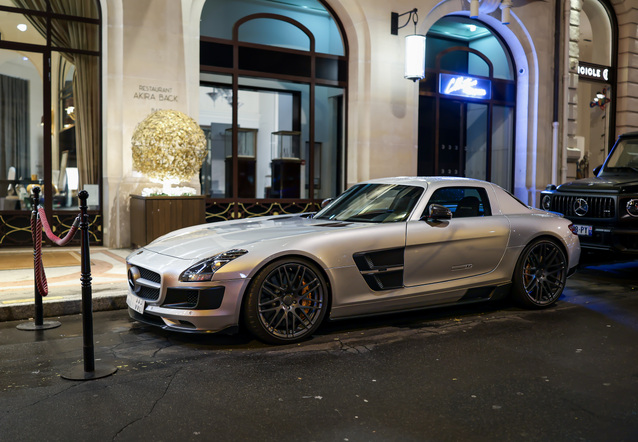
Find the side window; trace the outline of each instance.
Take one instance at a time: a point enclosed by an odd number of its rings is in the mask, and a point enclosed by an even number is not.
[[[453,218],[491,216],[491,211],[487,194],[484,188],[466,187],[451,187],[436,190],[431,197],[425,211],[424,216],[428,213],[430,205],[435,204],[441,205],[448,208],[453,214]]]

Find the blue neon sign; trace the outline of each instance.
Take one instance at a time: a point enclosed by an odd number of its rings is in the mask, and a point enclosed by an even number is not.
[[[446,95],[482,99],[491,99],[491,80],[481,79],[473,77],[441,73],[439,79],[439,93]]]

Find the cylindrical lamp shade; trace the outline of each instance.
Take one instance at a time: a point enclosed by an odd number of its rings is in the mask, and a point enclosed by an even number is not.
[[[479,12],[479,0],[470,0],[470,18],[478,18]]]
[[[506,25],[510,24],[511,20],[511,18],[510,7],[506,7],[502,8],[501,16],[501,20],[502,24]]]
[[[404,78],[416,81],[423,79],[425,76],[425,35],[412,34],[405,37],[405,69]]]

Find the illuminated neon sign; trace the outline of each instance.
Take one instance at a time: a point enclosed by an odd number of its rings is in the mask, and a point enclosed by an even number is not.
[[[482,79],[466,76],[447,74],[441,73],[439,79],[439,93],[446,95],[483,99],[491,99],[491,84],[490,80]]]

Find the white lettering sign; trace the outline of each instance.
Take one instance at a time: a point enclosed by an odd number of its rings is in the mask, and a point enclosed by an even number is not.
[[[605,81],[609,81],[610,68],[602,66],[590,66],[583,63],[578,65],[577,70],[578,75],[584,77],[592,79],[601,79]]]
[[[172,88],[158,86],[138,84],[138,90],[134,93],[133,98],[140,100],[150,100],[164,102],[178,102],[178,95],[172,94]]]

